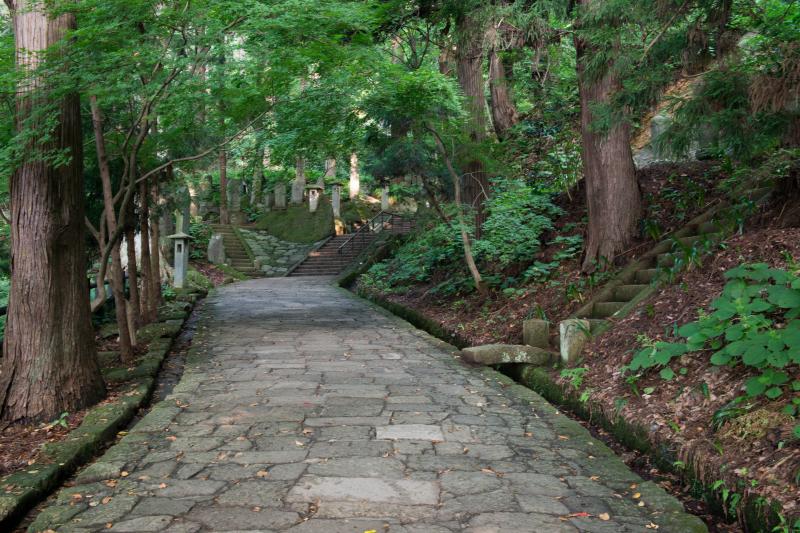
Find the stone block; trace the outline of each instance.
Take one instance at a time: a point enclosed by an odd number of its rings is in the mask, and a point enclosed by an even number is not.
[[[209,262],[217,265],[225,263],[225,251],[223,239],[223,236],[219,234],[215,234],[210,238],[207,253]]]
[[[545,320],[535,319],[528,319],[523,322],[523,343],[526,345],[541,348],[547,350],[550,348],[550,322]]]
[[[563,364],[570,364],[576,362],[581,356],[584,347],[590,338],[591,334],[591,321],[584,319],[569,319],[561,322],[559,326],[560,340],[560,349],[561,359]]]
[[[489,365],[515,363],[521,363],[537,365],[548,365],[552,360],[552,353],[539,347],[520,345],[492,344],[488,345],[467,348],[461,351],[462,359],[475,364]]]

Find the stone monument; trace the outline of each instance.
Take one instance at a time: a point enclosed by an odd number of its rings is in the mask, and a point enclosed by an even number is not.
[[[334,184],[332,190],[332,202],[333,216],[337,219],[341,217],[341,206],[342,186],[339,184]]]
[[[273,193],[274,199],[274,208],[277,210],[286,210],[286,186],[285,182],[279,182],[275,184]]]

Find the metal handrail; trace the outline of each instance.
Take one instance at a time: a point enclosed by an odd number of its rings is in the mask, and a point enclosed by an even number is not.
[[[338,248],[337,253],[341,256],[347,248],[356,244],[356,242],[363,242],[368,239],[367,234],[378,233],[384,229],[387,223],[394,224],[395,219],[405,219],[400,215],[384,211],[382,211],[361,227]]]

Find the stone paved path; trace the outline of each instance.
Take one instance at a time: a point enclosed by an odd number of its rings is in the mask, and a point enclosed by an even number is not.
[[[384,533],[628,531],[705,531],[700,522],[654,484],[641,482],[611,451],[533,393],[490,370],[464,367],[444,344],[319,279],[285,278],[250,281],[222,288],[206,302],[185,375],[170,398],[154,407],[120,442],[79,475],[76,486],[60,490],[57,499],[38,516],[32,530],[81,531],[289,531],[293,533]]]

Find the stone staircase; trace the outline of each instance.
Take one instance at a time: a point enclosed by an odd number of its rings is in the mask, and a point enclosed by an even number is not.
[[[353,235],[334,236],[318,249],[310,253],[306,260],[290,273],[290,276],[331,276],[340,274],[349,265],[377,238],[377,234],[368,234],[353,245],[349,246],[340,253],[339,248],[347,242]]]
[[[245,246],[231,225],[215,224],[211,224],[212,232],[222,235],[225,251],[226,261],[231,267],[245,275],[252,277],[257,277],[261,274],[255,267],[247,252]]]
[[[656,289],[659,281],[664,279],[671,269],[676,271],[686,267],[693,259],[705,255],[732,233],[730,222],[725,222],[725,209],[729,206],[723,205],[704,213],[658,243],[649,251],[629,265],[604,286],[591,300],[577,311],[571,318],[590,320],[592,334],[597,334],[611,326],[611,320],[623,318],[641,301],[650,296]],[[763,201],[773,191],[770,186],[745,192],[756,203]]]
[[[406,234],[413,230],[415,224],[413,219],[390,213],[382,212],[355,232],[351,234],[333,237],[318,249],[310,253],[307,259],[291,272],[289,276],[333,276],[342,273],[366,249],[376,240],[381,233],[398,234]]]

